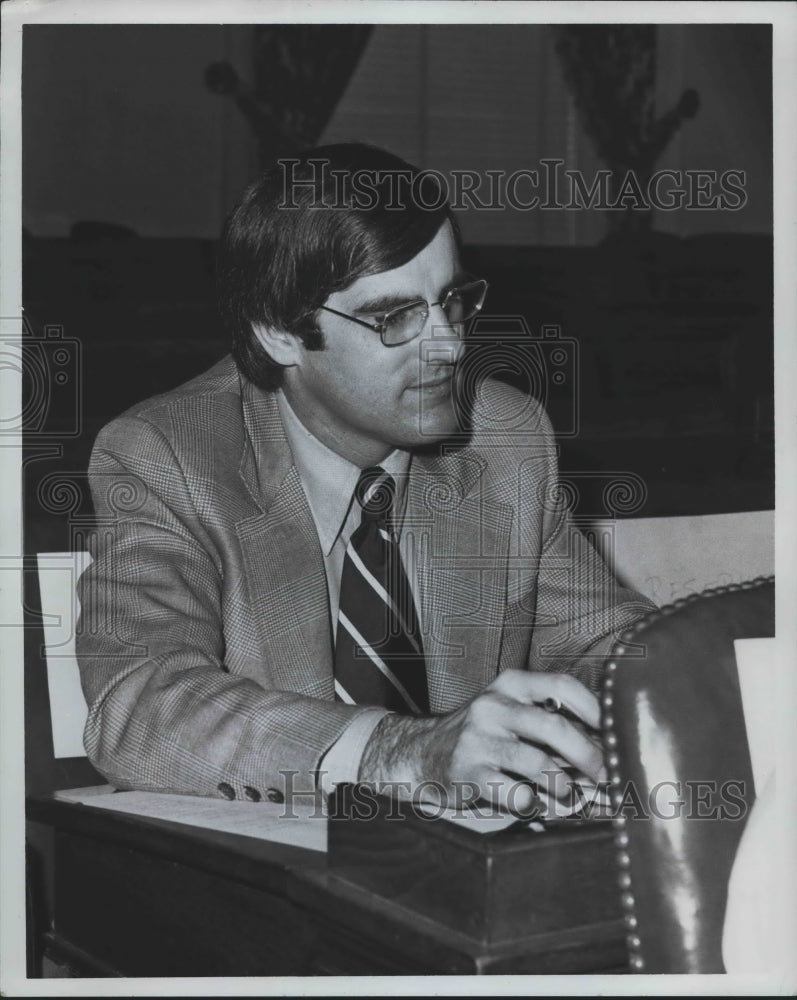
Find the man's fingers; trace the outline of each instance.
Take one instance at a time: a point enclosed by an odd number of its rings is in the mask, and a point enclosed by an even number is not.
[[[559,799],[565,799],[572,791],[570,787],[571,779],[561,766],[549,755],[536,746],[518,740],[507,745],[505,759],[501,761],[502,768],[511,773],[519,775],[538,786],[548,794]]]
[[[533,805],[535,796],[531,783],[556,800],[565,801],[572,795],[572,780],[585,775],[598,782],[604,778],[602,747],[585,733],[584,727],[596,725],[599,719],[599,705],[594,695],[576,679],[568,676],[506,671],[463,710],[451,717],[455,742],[447,768],[448,780],[476,780],[484,798],[514,812],[521,812]],[[573,722],[561,711],[546,710],[542,705],[546,698],[555,699],[554,703],[573,712]]]
[[[536,706],[518,705],[512,714],[511,726],[516,735],[535,744],[548,747],[578,770],[597,781],[601,780],[603,764],[602,749],[586,736],[572,723],[558,713],[552,713]]]
[[[586,686],[570,675],[509,670],[503,673],[494,681],[492,687],[505,696],[526,704],[536,704],[541,706],[549,699],[572,713],[591,728],[596,729],[600,726],[600,705],[598,699]]]
[[[478,783],[481,798],[504,811],[534,819],[540,809],[540,801],[534,788],[529,782],[525,782],[496,770],[483,772]]]

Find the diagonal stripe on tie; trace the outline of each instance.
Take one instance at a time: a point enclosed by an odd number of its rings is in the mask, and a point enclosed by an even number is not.
[[[364,652],[371,661],[397,691],[411,710],[417,714],[422,713],[420,708],[393,671],[387,664],[375,651],[349,620],[343,611],[339,615],[339,625],[343,626],[354,641],[357,647]]]
[[[416,655],[423,655],[418,641],[415,637],[406,618],[406,607],[402,609],[396,603],[388,592],[365,565],[354,547],[350,544],[347,550],[347,554],[365,581],[374,591],[380,601],[387,605],[389,613],[395,618],[400,629],[399,634],[407,639]],[[406,605],[406,599],[402,602]]]
[[[343,687],[341,683],[335,678],[334,684],[336,696],[342,701],[349,704],[355,704],[353,699]]]
[[[395,487],[392,478],[380,468],[364,470],[354,493],[362,509],[361,524],[353,534],[346,552],[341,580],[340,605],[335,654],[336,696],[352,703],[380,705],[399,712],[425,713],[429,710],[425,664],[412,594],[401,561],[398,545],[390,526]]]

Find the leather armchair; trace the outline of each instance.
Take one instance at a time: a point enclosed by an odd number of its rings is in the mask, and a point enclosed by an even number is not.
[[[704,592],[652,613],[624,635],[606,664],[602,697],[602,726],[612,793],[619,884],[632,971],[677,973],[724,972],[721,949],[728,880],[741,834],[755,795],[733,644],[734,639],[774,636],[774,577]]]

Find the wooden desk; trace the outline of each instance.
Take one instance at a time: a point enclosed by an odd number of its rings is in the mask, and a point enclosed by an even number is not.
[[[45,944],[48,954],[83,976],[235,976],[625,972],[626,966],[625,934],[620,919],[578,927],[579,893],[572,892],[573,927],[493,945],[458,932],[341,878],[323,853],[215,831],[39,797],[28,802],[28,821],[50,828],[54,836],[54,902]],[[607,826],[599,835],[611,840]]]

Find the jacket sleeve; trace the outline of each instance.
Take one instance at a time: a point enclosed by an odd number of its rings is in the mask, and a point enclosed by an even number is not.
[[[541,406],[537,416],[541,430],[542,447],[537,450],[535,465],[540,477],[534,487],[537,502],[542,503],[541,543],[536,595],[535,618],[529,668],[572,673],[595,691],[600,685],[605,661],[622,632],[656,607],[648,598],[622,585],[610,570],[571,516],[566,490],[560,484],[553,430]]]
[[[125,416],[109,425],[99,436],[92,455],[89,474],[97,526],[88,547],[94,560],[77,585],[82,611],[77,630],[77,654],[89,712],[83,741],[92,763],[114,786],[215,796],[277,799],[294,791],[306,792],[316,787],[313,774],[323,755],[362,709],[286,691],[266,690],[251,678],[233,673],[226,664],[222,609],[222,559],[197,512],[185,476],[164,432],[146,419]]]

